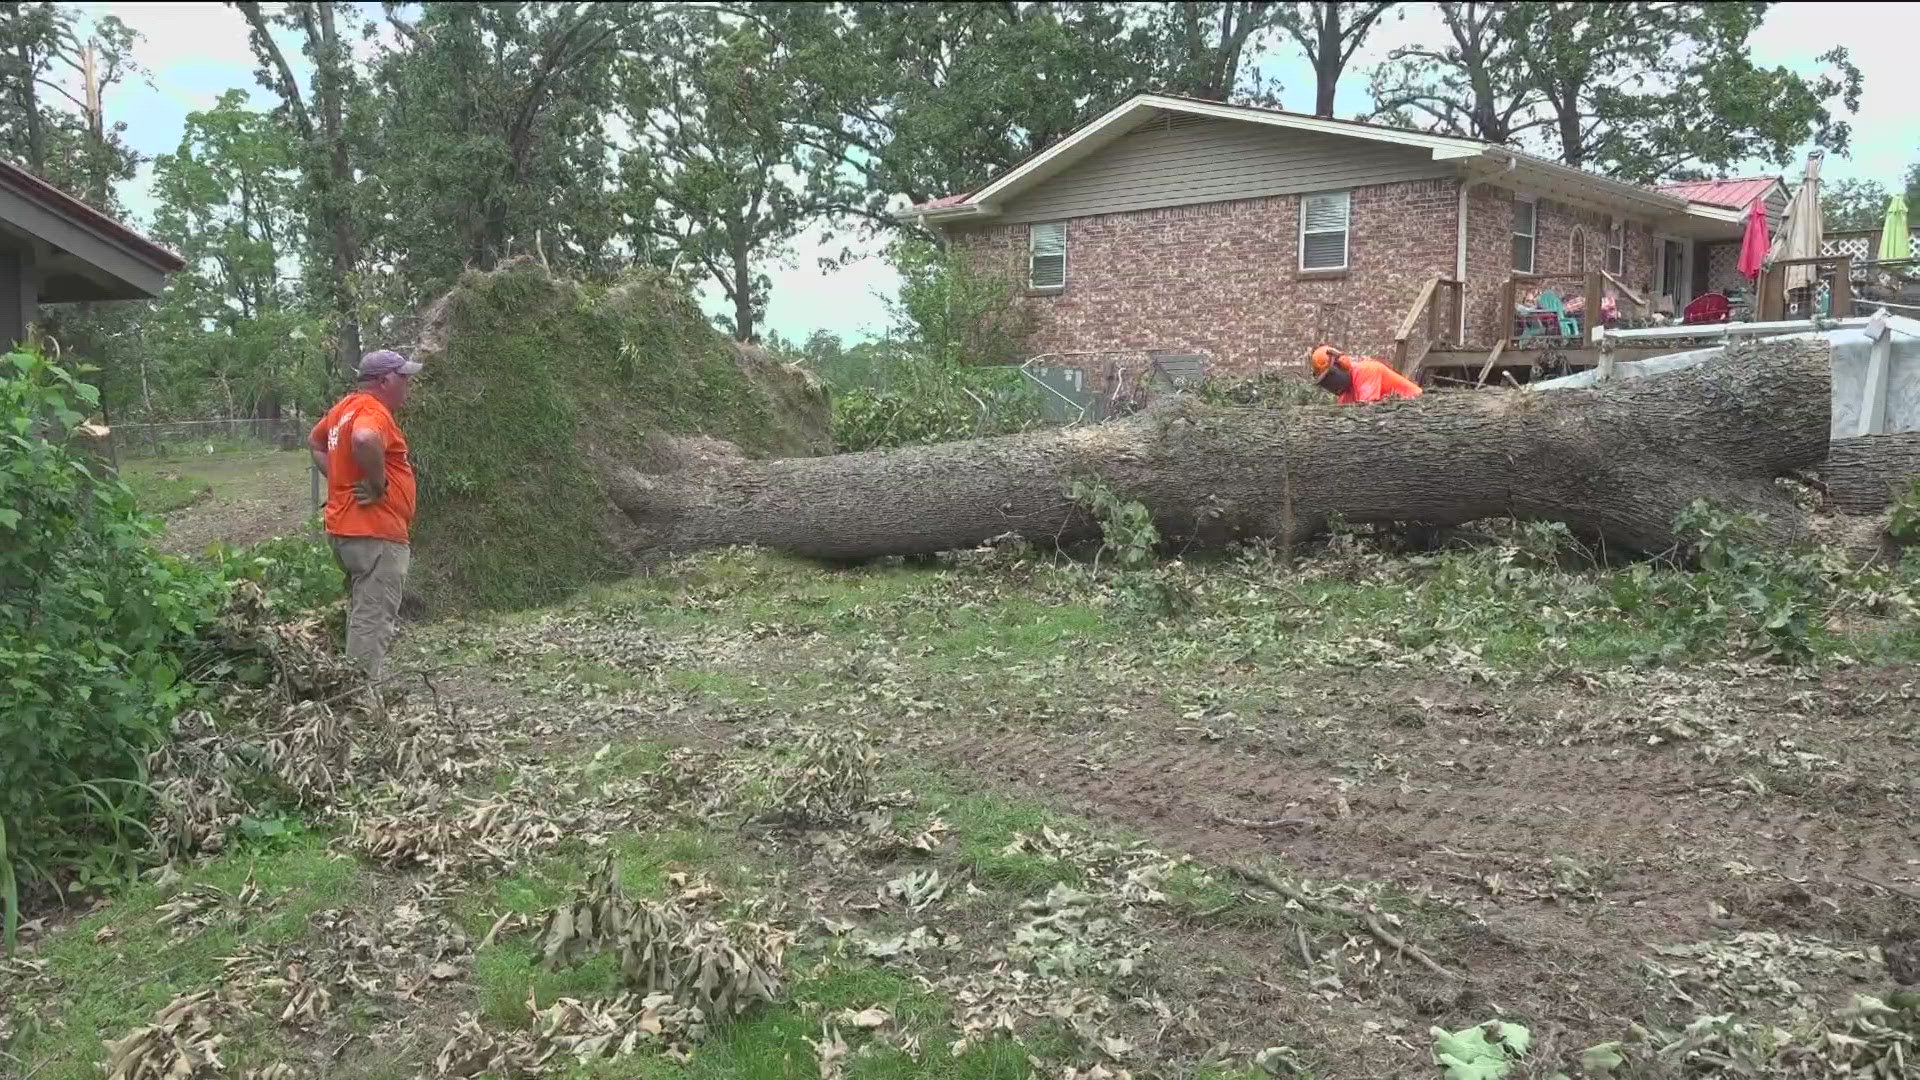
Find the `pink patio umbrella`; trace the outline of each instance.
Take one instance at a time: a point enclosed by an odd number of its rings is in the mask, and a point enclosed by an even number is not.
[[[1737,268],[1741,275],[1750,280],[1757,279],[1763,267],[1769,248],[1768,218],[1764,198],[1756,197],[1751,201],[1746,219],[1742,243]]]

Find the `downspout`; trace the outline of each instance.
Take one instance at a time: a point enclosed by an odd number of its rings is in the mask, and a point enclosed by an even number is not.
[[[1467,302],[1466,251],[1469,190],[1480,181],[1467,178],[1463,175],[1458,191],[1457,234],[1455,280],[1461,282],[1460,291],[1461,300],[1457,312],[1456,341],[1464,347],[1466,340],[1466,314]]]

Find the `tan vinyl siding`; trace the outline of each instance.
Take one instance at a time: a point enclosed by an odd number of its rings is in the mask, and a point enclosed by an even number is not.
[[[1768,194],[1765,199],[1765,203],[1771,223],[1779,223],[1784,217],[1786,208],[1790,200],[1788,193],[1776,185]]]
[[[1342,189],[1451,175],[1447,165],[1432,161],[1429,151],[1322,134],[1280,129],[1247,122],[1212,120],[1171,124],[1156,119],[1009,204],[999,221],[1015,223],[1053,220],[1170,206]]]

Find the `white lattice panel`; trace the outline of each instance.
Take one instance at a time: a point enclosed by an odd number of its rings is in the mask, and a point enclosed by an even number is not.
[[[1868,257],[1873,238],[1866,236],[1841,236],[1824,238],[1822,244],[1822,254],[1829,256],[1847,255],[1861,261]]]
[[[1738,271],[1739,244],[1733,243],[1711,244],[1707,249],[1707,290],[1723,292],[1748,285],[1748,281]]]

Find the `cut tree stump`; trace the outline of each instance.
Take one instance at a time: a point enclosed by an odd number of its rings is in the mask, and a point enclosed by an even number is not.
[[[1858,437],[1833,442],[1828,459],[1816,469],[1826,488],[1826,499],[1833,508],[1847,513],[1870,514],[1883,510],[1908,491],[1912,480],[1920,476],[1920,431]]]
[[[1431,393],[1417,400],[1344,407],[1217,407],[1185,399],[1138,416],[1104,424],[885,451],[754,462],[700,454],[688,467],[648,473],[624,464],[602,470],[612,499],[642,533],[640,546],[668,552],[745,543],[811,557],[851,559],[967,548],[1011,532],[1037,542],[1095,539],[1099,526],[1067,496],[1074,479],[1094,479],[1147,506],[1163,536],[1175,544],[1217,545],[1238,537],[1264,536],[1289,545],[1323,529],[1333,514],[1353,523],[1417,523],[1442,527],[1494,516],[1563,521],[1578,534],[1616,548],[1655,553],[1675,545],[1674,517],[1698,498],[1765,515],[1767,539],[1786,544],[1807,535],[1808,519],[1773,479],[1824,460],[1828,451],[1830,356],[1825,342],[1749,343],[1690,369],[1574,390]]]

